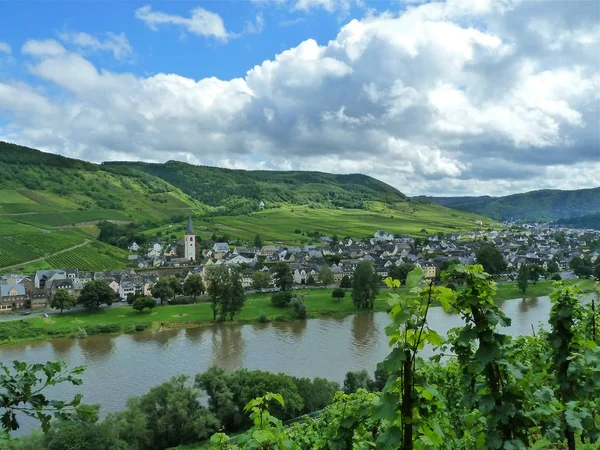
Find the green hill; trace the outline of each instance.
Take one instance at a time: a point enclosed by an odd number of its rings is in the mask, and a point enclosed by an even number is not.
[[[172,161],[162,164],[118,162],[95,164],[48,153],[0,141],[0,271],[15,271],[49,267],[67,260],[75,262],[90,254],[89,269],[126,267],[126,253],[97,241],[99,221],[109,220],[118,224],[137,223],[135,233],[143,232],[147,236],[164,235],[173,240],[183,232],[184,218],[193,211],[196,232],[205,239],[216,233],[241,242],[252,242],[257,232],[267,242],[305,243],[319,234],[348,236],[362,238],[382,229],[398,234],[418,235],[427,232],[445,232],[474,229],[478,220],[487,220],[479,216],[408,198],[396,189],[371,177],[358,174],[338,175],[316,172],[247,171],[198,166]]]
[[[421,196],[416,198],[452,208],[468,211],[498,220],[525,220],[538,221],[577,217],[593,214],[600,213],[600,187],[596,188],[567,191],[561,190],[541,190],[501,197],[431,197]]]

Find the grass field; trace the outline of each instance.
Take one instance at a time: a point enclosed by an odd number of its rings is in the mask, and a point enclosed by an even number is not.
[[[137,324],[152,324],[151,329],[192,326],[212,323],[212,311],[208,302],[188,305],[158,306],[151,312],[138,312],[128,307],[118,307],[106,308],[96,312],[52,313],[50,320],[38,317],[16,322],[0,323],[0,336],[7,340],[6,331],[2,333],[2,328],[14,328],[11,343],[24,335],[19,333],[17,323],[27,327],[29,331],[34,330],[26,340],[35,339],[45,339],[59,335],[68,336],[73,334],[83,327],[96,327],[117,325],[119,330],[134,329]],[[298,292],[303,294],[310,318],[331,315],[348,315],[356,312],[351,300],[351,293],[347,292],[346,297],[339,302],[332,301],[330,289],[299,290]],[[263,313],[271,320],[292,320],[292,312],[290,308],[276,308],[271,305],[270,294],[249,294],[243,310],[236,318],[237,323],[256,322]],[[515,285],[498,285],[497,301],[523,297]],[[552,281],[542,281],[530,288],[526,297],[534,297],[548,295],[554,287]],[[375,311],[387,311],[388,290],[382,290],[375,303]],[[564,284],[579,284],[585,292],[592,292],[595,284],[590,280],[566,280]],[[401,296],[408,295],[408,291],[402,288],[395,291]]]
[[[401,210],[385,209],[380,212],[356,210],[315,209],[303,206],[285,207],[257,212],[252,214],[240,216],[206,217],[196,221],[200,230],[217,230],[230,236],[251,241],[257,233],[266,241],[297,242],[310,239],[301,235],[316,231],[324,235],[332,236],[336,234],[340,237],[349,236],[355,238],[372,237],[375,231],[384,230],[395,234],[415,236],[422,235],[424,228],[428,233],[465,231],[477,229],[476,221],[483,218],[467,213],[453,212],[448,216],[448,210],[440,208],[435,205],[422,205],[418,211],[407,206]]]

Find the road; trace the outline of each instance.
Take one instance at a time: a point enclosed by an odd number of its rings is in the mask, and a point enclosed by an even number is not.
[[[43,260],[53,256],[87,245],[91,240],[85,239],[83,243],[67,248],[63,249],[59,251],[49,255],[43,256],[39,258],[23,262],[14,265],[2,267],[0,269],[1,271],[17,267],[23,266],[23,265]]]

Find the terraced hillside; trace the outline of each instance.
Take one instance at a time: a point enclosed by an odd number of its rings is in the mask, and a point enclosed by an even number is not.
[[[126,252],[97,241],[99,221],[109,220],[118,223],[136,222],[148,237],[165,232],[171,240],[183,233],[183,220],[190,211],[194,214],[196,233],[207,239],[214,233],[228,236],[241,242],[252,242],[256,234],[260,234],[264,242],[304,243],[310,241],[316,233],[364,238],[380,228],[398,234],[421,235],[425,232],[444,232],[475,229],[477,220],[491,226],[490,221],[480,216],[408,198],[398,190],[371,177],[359,174],[335,175],[318,172],[281,172],[233,170],[192,165],[171,161],[164,164],[126,163],[93,164],[7,143],[0,142],[0,271],[30,270],[68,265],[90,270],[110,269],[126,266]],[[90,245],[65,251],[82,243],[87,238]]]

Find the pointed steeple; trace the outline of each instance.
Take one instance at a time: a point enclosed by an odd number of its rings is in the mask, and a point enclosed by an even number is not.
[[[193,231],[191,214],[190,213],[188,220],[186,235],[194,235],[194,231]]]

